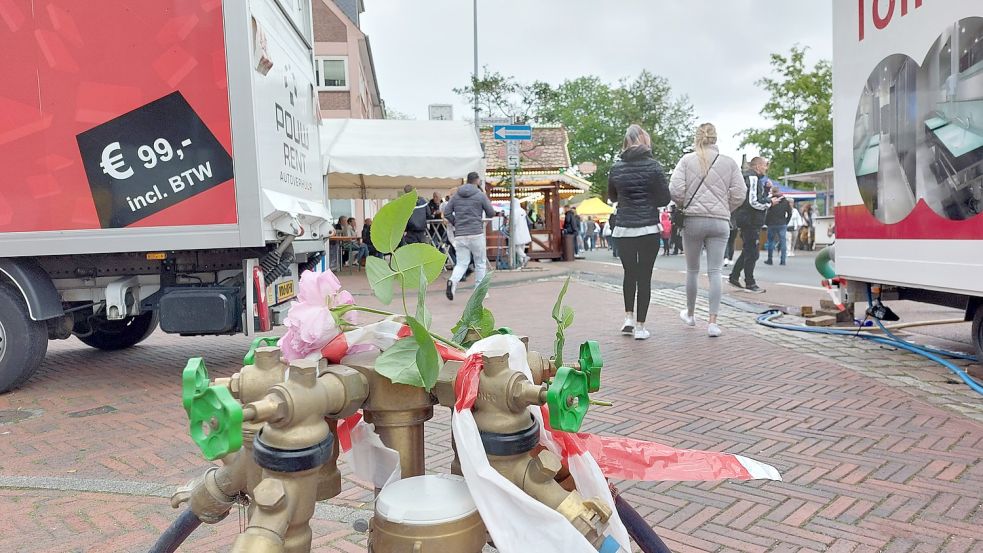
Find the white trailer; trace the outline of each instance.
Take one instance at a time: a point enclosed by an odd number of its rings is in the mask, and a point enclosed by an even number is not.
[[[968,320],[973,320],[973,338],[983,359],[983,158],[983,3],[978,0],[925,1],[921,0],[839,0],[834,3],[834,109],[836,229],[836,272],[850,281],[849,291],[854,300],[866,302],[867,285],[883,285],[884,298],[911,299],[964,309]]]
[[[5,57],[6,77],[0,88],[0,217],[0,393],[24,384],[44,358],[48,340],[76,336],[90,346],[110,350],[133,346],[156,329],[186,335],[250,333],[270,328],[295,292],[298,275],[321,259],[331,227],[321,164],[314,73],[311,4],[300,0],[108,0],[82,3],[72,0],[9,0],[5,5],[0,50],[18,55]]]

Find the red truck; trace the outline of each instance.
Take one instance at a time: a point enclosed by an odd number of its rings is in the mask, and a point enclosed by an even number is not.
[[[126,348],[140,342],[156,329],[183,335],[251,333],[275,323],[295,291],[299,272],[314,265],[323,254],[331,223],[320,160],[310,2],[295,0],[105,0],[1,0],[0,5],[0,50],[4,52],[5,79],[0,88],[0,331],[0,393],[24,384],[43,360],[49,340],[75,336],[88,345],[105,350]]]

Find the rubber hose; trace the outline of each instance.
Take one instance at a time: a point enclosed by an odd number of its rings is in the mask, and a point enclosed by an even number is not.
[[[916,347],[931,353],[970,361],[978,361],[975,356],[943,350],[929,346],[912,344]],[[889,338],[898,342],[903,342],[907,344],[911,343],[899,337],[892,332],[878,318],[872,318],[880,330]],[[868,307],[872,307],[873,303],[873,297],[871,287],[868,283],[867,290]]]
[[[670,550],[638,512],[619,495],[615,495],[614,500],[617,511],[630,536],[640,548],[643,553],[670,553]]]
[[[815,266],[817,270],[824,278],[829,280],[834,279],[837,275],[833,263],[835,259],[835,254],[833,246],[828,246],[821,249],[815,260]]]
[[[757,319],[758,324],[772,328],[801,332],[862,338],[876,343],[899,349],[903,349],[922,356],[943,366],[958,377],[975,392],[983,395],[983,386],[977,383],[959,367],[943,359],[928,349],[906,342],[848,330],[831,329],[781,324],[771,320],[781,315],[780,311],[771,311],[760,315]],[[963,358],[976,361],[975,357],[950,352],[940,353],[952,357]]]
[[[150,550],[149,553],[174,553],[194,530],[201,524],[201,520],[190,509],[186,509],[179,516],[164,532]]]

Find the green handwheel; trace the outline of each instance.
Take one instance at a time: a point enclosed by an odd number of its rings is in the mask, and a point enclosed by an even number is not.
[[[580,347],[580,353],[579,357],[580,365],[580,369],[587,375],[588,381],[588,389],[591,393],[599,391],[601,380],[601,370],[603,366],[603,361],[601,356],[599,342],[590,340],[583,343]]]
[[[547,391],[547,402],[549,409],[550,426],[555,430],[567,432],[578,432],[589,408],[588,381],[586,373],[567,367],[560,367]]]
[[[194,398],[204,392],[209,386],[209,379],[203,358],[200,357],[190,358],[182,373],[182,403],[186,412],[190,414],[191,405]]]
[[[269,346],[277,346],[280,339],[280,337],[258,337],[252,341],[250,348],[243,359],[243,365],[254,365],[255,351],[258,347]]]
[[[240,449],[242,445],[242,426],[243,416],[242,407],[232,396],[227,387],[211,386],[192,400],[189,415],[190,435],[207,460],[213,460],[223,457]]]

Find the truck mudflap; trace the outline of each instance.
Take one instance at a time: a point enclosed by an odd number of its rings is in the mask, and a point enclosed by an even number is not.
[[[60,297],[49,275],[33,258],[0,259],[0,273],[8,279],[23,297],[28,307],[30,318],[35,321],[44,321],[64,316],[64,312]],[[0,278],[0,283],[5,279]]]

